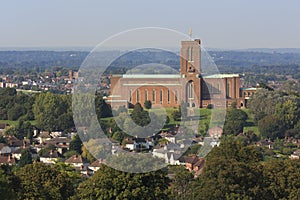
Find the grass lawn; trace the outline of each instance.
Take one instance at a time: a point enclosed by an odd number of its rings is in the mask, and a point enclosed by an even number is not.
[[[18,123],[18,121],[4,120],[0,120],[0,123],[3,124],[9,124],[11,126],[16,126]]]
[[[195,111],[195,113],[200,113],[199,126],[199,130],[204,133],[210,124],[212,113],[213,111],[214,113],[215,122],[218,123],[218,119],[219,113],[217,112],[221,112],[220,117],[220,122],[222,122],[223,118],[222,120],[221,114],[224,114],[224,111],[223,111],[216,109],[197,108],[193,111]],[[257,126],[256,126],[254,122],[253,115],[249,113],[249,109],[242,109],[247,113],[248,117],[246,125],[244,128],[244,132],[252,131],[260,137],[260,133]],[[177,109],[178,108],[154,108],[149,111],[154,111],[157,113],[163,113],[165,109],[166,112],[170,119],[169,125],[165,128],[167,129],[171,127],[173,127],[177,124],[180,124],[180,121],[175,121],[172,116],[172,114],[175,110],[179,110]],[[100,120],[107,121],[108,121],[113,118],[111,117],[107,118],[103,118]],[[132,110],[132,109],[128,110],[131,114]]]
[[[248,117],[246,124],[246,126],[244,128],[244,132],[252,131],[258,136],[260,136],[260,134],[259,130],[254,121],[254,117],[251,113],[250,114],[248,109],[243,109],[243,111],[245,111],[247,113]]]

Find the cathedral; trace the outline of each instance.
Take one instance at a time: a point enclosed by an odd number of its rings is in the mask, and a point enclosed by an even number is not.
[[[107,102],[110,103],[113,108],[117,108],[120,106],[130,107],[139,102],[143,106],[145,101],[151,101],[153,108],[158,107],[179,107],[181,102],[185,102],[187,107],[192,107],[205,108],[209,106],[218,108],[219,107],[229,106],[234,102],[236,102],[238,108],[246,107],[247,101],[255,92],[257,88],[240,88],[240,74],[204,74],[201,70],[201,43],[200,39],[193,40],[181,41],[180,56],[180,70],[179,74],[133,74],[111,75],[110,80],[111,85],[110,90],[110,95],[107,99]]]

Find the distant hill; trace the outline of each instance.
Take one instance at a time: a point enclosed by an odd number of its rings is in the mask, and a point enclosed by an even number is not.
[[[244,73],[248,72],[255,73],[275,72],[279,74],[293,73],[290,75],[298,74],[300,63],[300,49],[257,49],[235,50],[215,50],[209,49],[208,51],[212,58],[218,66],[220,71],[226,73]],[[43,71],[47,69],[51,69],[52,66],[58,66],[75,69],[79,68],[81,64],[89,53],[88,51],[0,51],[0,73],[5,74],[13,73],[16,71]],[[147,49],[142,51],[128,52],[113,62],[107,72],[108,73],[126,73],[127,70],[140,65],[151,63],[156,63],[169,66],[174,69],[179,70],[179,55],[170,52]],[[104,55],[112,52],[107,51]]]

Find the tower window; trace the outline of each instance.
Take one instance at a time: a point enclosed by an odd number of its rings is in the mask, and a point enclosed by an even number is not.
[[[191,47],[189,47],[187,53],[187,57],[188,61],[193,61],[193,48]]]

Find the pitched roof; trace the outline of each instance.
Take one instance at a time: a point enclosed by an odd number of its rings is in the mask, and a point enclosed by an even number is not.
[[[0,143],[0,151],[3,147],[8,146],[6,144],[2,143]]]
[[[59,157],[59,153],[55,150],[53,151],[51,150],[49,151],[42,156],[40,157],[47,158],[58,158]]]
[[[12,147],[18,147],[23,146],[23,142],[24,141],[20,140],[14,136],[10,136],[6,137],[7,144]]]
[[[199,158],[198,160],[194,165],[194,166],[198,166],[199,168],[203,166],[205,162],[204,158]]]
[[[194,155],[195,156],[190,156],[185,158],[185,162],[188,163],[192,164],[193,165],[199,161],[199,157],[198,157]]]
[[[0,156],[0,163],[5,164],[15,164],[16,162],[15,158],[13,158],[9,155],[10,156]]]
[[[83,158],[79,155],[74,155],[72,156],[65,161],[65,163],[71,164],[74,163],[83,163],[84,162]]]
[[[102,165],[102,161],[101,160],[97,160],[93,162],[90,166],[91,167],[100,167]]]

